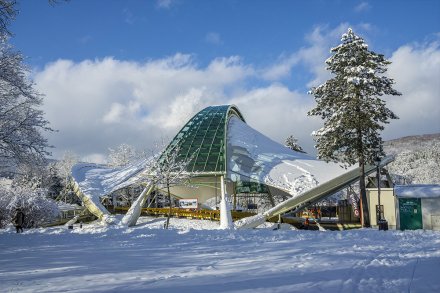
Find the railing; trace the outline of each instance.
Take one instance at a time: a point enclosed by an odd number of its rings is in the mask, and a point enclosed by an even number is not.
[[[208,220],[219,221],[220,219],[220,210],[192,209],[171,208],[171,216],[179,218],[187,218]],[[143,208],[141,214],[151,216],[164,216],[168,215],[170,209],[167,207],[165,208]],[[233,221],[243,218],[255,215],[257,213],[231,211]],[[114,207],[114,211],[118,213],[126,213],[129,208],[127,207]]]

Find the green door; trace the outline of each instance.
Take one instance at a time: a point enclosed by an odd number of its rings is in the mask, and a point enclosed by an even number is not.
[[[399,198],[399,202],[400,224],[400,230],[414,230],[423,228],[421,208],[421,198]]]

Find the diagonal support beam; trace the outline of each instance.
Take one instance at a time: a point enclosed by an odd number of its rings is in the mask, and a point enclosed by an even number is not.
[[[149,183],[143,190],[142,192],[136,200],[137,201],[133,202],[130,208],[125,215],[121,221],[121,224],[129,227],[134,226],[136,225],[138,218],[139,218],[142,211],[142,207],[143,207],[147,199],[150,194],[154,189],[154,185],[153,183]]]
[[[235,227],[238,229],[245,228],[254,228],[261,224],[263,220],[271,218],[289,211],[296,212],[316,203],[328,196],[359,180],[361,176],[361,169],[358,167],[343,174],[329,181],[323,183],[297,196],[284,201],[260,215],[254,216],[252,218],[245,218],[240,220],[235,223]],[[364,167],[366,175],[374,173],[377,167],[373,165],[368,165]],[[385,166],[393,161],[395,159],[391,156],[383,159],[380,164],[381,167]]]

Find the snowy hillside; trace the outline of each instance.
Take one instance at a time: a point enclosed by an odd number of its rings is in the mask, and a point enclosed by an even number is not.
[[[384,149],[387,154],[391,154],[396,156],[396,160],[387,167],[394,178],[395,182],[399,184],[421,183],[428,184],[433,183],[440,184],[440,134],[428,134],[430,135],[425,135],[405,137],[385,142]]]

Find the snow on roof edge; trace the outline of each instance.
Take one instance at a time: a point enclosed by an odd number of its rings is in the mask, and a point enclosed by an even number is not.
[[[397,198],[439,198],[440,196],[440,185],[436,184],[415,184],[413,185],[396,185],[394,189],[394,192]]]

